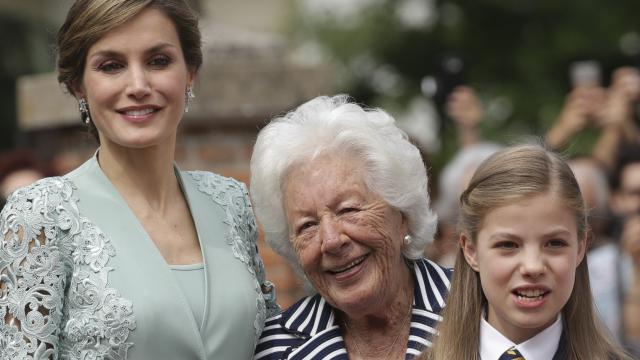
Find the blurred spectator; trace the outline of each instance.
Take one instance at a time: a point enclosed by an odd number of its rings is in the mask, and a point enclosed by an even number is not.
[[[593,159],[574,160],[571,164],[588,207],[592,209],[590,224],[594,241],[588,255],[589,268],[594,299],[604,323],[618,339],[637,347],[640,342],[640,303],[636,306],[633,299],[640,299],[640,278],[636,259],[635,268],[628,260],[640,240],[640,228],[634,236],[635,218],[640,216],[640,157],[637,169],[630,164],[620,167],[619,176],[613,175],[615,192],[610,199],[611,209],[615,212],[614,230],[612,234],[604,199],[608,196],[604,174],[613,172],[622,160],[623,154],[640,154],[640,130],[636,121],[636,108],[640,95],[640,74],[635,68],[624,67],[614,70],[609,88],[603,89],[594,83],[576,86],[567,97],[562,111],[544,138],[549,146],[557,150],[567,145],[581,131],[589,126],[599,127],[601,132],[592,152]],[[633,195],[635,188],[638,192],[638,196]]]
[[[625,282],[625,287],[623,297],[623,328],[627,344],[640,357],[640,153],[636,151],[620,153],[618,172],[614,173],[612,184],[614,188],[612,200],[612,209],[617,216],[617,225],[616,232],[625,255],[629,260],[628,278]]]
[[[630,67],[622,67],[615,70],[612,75],[611,84],[607,89],[594,85],[584,85],[576,86],[567,97],[564,106],[556,120],[545,136],[546,144],[553,149],[558,150],[565,146],[578,133],[590,125],[600,128],[601,132],[592,152],[594,158],[603,165],[608,172],[614,171],[620,151],[628,152],[627,148],[636,151],[640,151],[640,115],[638,111],[638,104],[640,100],[640,73],[637,69]]]
[[[589,224],[591,228],[590,246],[587,254],[591,288],[595,304],[602,321],[616,340],[621,341],[621,301],[622,283],[621,256],[618,244],[611,236],[609,231],[611,214],[609,208],[609,204],[611,195],[606,173],[595,160],[588,158],[571,159],[568,163],[574,173],[589,213]]]
[[[457,225],[459,198],[479,164],[492,154],[500,149],[501,145],[481,141],[478,128],[484,113],[483,107],[474,90],[467,86],[458,86],[450,95],[445,106],[447,115],[455,123],[459,146],[459,150],[443,169],[438,180],[439,195],[435,203],[435,209],[438,216],[438,234],[428,250],[428,257],[443,266],[453,267],[458,248]]]
[[[601,87],[594,85],[578,85],[567,96],[563,108],[550,129],[545,136],[545,140],[548,147],[555,150],[563,148],[577,134],[591,124],[596,123],[599,115],[601,113],[605,98],[605,90]]]
[[[458,141],[460,148],[463,148],[478,143],[480,138],[478,127],[484,115],[484,109],[474,89],[468,86],[458,86],[452,92],[447,99],[445,106],[446,115],[455,122]]]
[[[629,67],[622,67],[613,72],[611,85],[608,90],[602,109],[598,115],[599,125],[603,130],[593,150],[593,156],[611,171],[616,168],[620,152],[640,151],[640,137],[639,116],[637,107],[640,100],[640,74],[637,69]]]
[[[28,185],[46,176],[50,175],[49,173],[39,160],[35,154],[27,150],[13,150],[0,155],[0,208],[4,207],[4,204],[9,195],[18,188]]]

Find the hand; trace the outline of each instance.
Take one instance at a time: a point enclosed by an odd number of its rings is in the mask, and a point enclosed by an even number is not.
[[[622,67],[615,70],[612,76],[612,83],[611,88],[617,91],[621,91],[628,101],[633,101],[640,100],[640,71],[631,67]]]
[[[458,125],[467,128],[472,128],[478,125],[484,115],[484,111],[481,103],[473,88],[466,86],[457,86],[448,97],[445,109],[448,116]]]
[[[605,96],[604,88],[591,86],[577,86],[568,94],[563,108],[556,122],[568,132],[575,133],[585,128],[600,110],[603,104]]]
[[[634,103],[640,99],[640,73],[636,69],[628,67],[624,67],[616,70],[612,77],[612,83],[607,92],[606,100],[601,110],[598,115],[598,124],[603,127],[612,126],[616,126],[620,127],[632,119]]]

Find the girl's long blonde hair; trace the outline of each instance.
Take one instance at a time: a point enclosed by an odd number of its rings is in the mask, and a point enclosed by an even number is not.
[[[584,234],[588,231],[587,212],[577,183],[570,169],[560,156],[537,145],[521,145],[507,148],[496,153],[480,165],[460,199],[459,230],[475,243],[484,218],[490,210],[524,198],[550,192],[563,199],[567,207],[574,213],[578,226],[578,234]],[[443,314],[443,320],[438,327],[439,334],[434,340],[433,347],[427,350],[419,359],[440,360],[479,360],[480,317],[487,300],[483,293],[479,275],[469,266],[460,250],[457,256],[450,293]],[[586,256],[576,269],[575,285],[568,301],[563,308],[563,331],[567,340],[568,360],[597,359],[632,359],[621,351],[608,336],[595,315],[588,275]]]

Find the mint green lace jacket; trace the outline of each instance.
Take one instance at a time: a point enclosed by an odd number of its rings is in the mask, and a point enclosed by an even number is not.
[[[62,177],[44,179],[31,186],[16,191],[9,199],[0,216],[0,359],[250,359],[256,342],[264,325],[264,318],[278,312],[273,286],[265,280],[264,268],[256,247],[256,227],[245,187],[237,181],[207,172],[176,172],[196,226],[205,265],[205,310],[203,318],[197,321],[166,262],[126,203],[101,170],[95,157],[73,172]]]

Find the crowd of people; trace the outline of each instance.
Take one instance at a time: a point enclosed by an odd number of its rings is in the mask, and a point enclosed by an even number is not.
[[[580,187],[588,212],[589,238],[587,252],[591,290],[598,316],[614,339],[634,354],[640,356],[638,327],[640,316],[638,301],[640,270],[639,254],[640,236],[636,226],[640,212],[640,198],[637,191],[640,187],[640,73],[637,69],[624,66],[613,71],[609,87],[603,87],[596,84],[581,84],[572,89],[556,119],[542,140],[544,147],[561,154],[570,147],[574,138],[587,128],[597,128],[598,136],[590,154],[566,158]],[[505,146],[483,140],[477,129],[482,113],[481,104],[474,90],[465,86],[456,89],[449,98],[446,109],[448,116],[455,122],[459,135],[459,150],[442,171],[439,178],[439,196],[434,205],[439,217],[439,232],[427,252],[435,261],[446,266],[452,266],[454,257],[458,252],[460,197],[468,185],[470,176],[481,162]]]
[[[204,171],[181,171],[173,160],[181,117],[195,97],[192,88],[203,59],[197,18],[184,0],[75,0],[56,38],[58,80],[78,102],[79,118],[93,133],[100,147],[92,157],[69,171],[46,165],[27,150],[0,155],[0,359],[499,359],[634,359],[640,352],[640,72],[627,66],[616,70],[607,88],[592,83],[575,86],[542,144],[501,144],[484,140],[478,129],[485,113],[476,89],[461,85],[449,96],[445,111],[457,129],[459,150],[441,172],[432,209],[430,179],[420,151],[386,111],[357,104],[346,95],[319,96],[274,119],[259,132],[252,154],[250,191],[241,182]],[[259,228],[268,244],[290,263],[309,294],[285,310],[280,308],[256,246]],[[598,127],[599,136],[590,155],[565,160],[559,153],[586,127]]]

